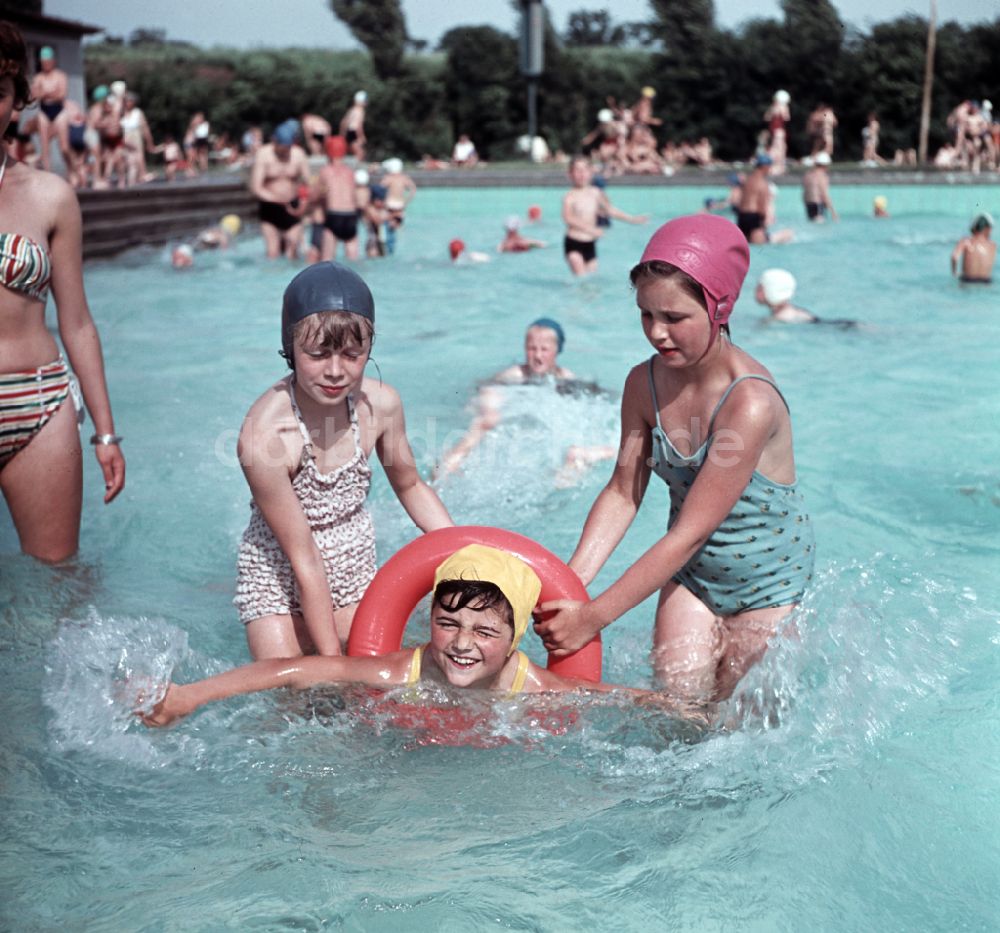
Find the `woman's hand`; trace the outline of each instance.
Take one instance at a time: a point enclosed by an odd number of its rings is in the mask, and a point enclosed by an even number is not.
[[[105,480],[105,494],[104,499],[105,505],[113,500],[123,489],[125,481],[125,460],[120,448],[117,444],[97,444],[94,449]]]
[[[541,604],[534,623],[534,628],[549,653],[558,656],[566,655],[582,648],[596,637],[604,626],[602,620],[593,612],[593,603],[573,600],[555,600]]]

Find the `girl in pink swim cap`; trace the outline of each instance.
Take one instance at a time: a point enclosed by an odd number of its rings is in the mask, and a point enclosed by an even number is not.
[[[619,579],[590,602],[557,601],[542,607],[557,612],[535,626],[547,649],[556,653],[577,650],[613,621],[658,592],[653,641],[653,672],[669,691],[687,701],[710,702],[727,698],[748,669],[762,657],[781,623],[801,599],[813,572],[814,547],[811,523],[797,486],[788,406],[767,369],[731,341],[728,323],[750,264],[747,242],[737,227],[724,218],[703,214],[675,219],[657,229],[631,274],[643,330],[655,353],[630,371],[623,390],[621,443],[612,476],[592,506],[570,565],[587,585],[595,578],[635,518],[652,473],[664,479],[670,491],[669,529]]]

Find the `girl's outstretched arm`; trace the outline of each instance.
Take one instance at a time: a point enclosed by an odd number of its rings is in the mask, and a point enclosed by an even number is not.
[[[397,392],[390,386],[383,384],[373,393],[378,422],[381,426],[375,444],[377,454],[395,494],[414,523],[424,532],[444,527],[452,527],[454,523],[446,508],[432,487],[423,480],[416,468],[414,457],[406,433],[405,419],[401,400]]]

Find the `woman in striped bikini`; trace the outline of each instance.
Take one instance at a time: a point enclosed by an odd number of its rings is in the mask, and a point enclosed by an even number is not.
[[[45,306],[50,286],[56,302],[58,328],[63,345],[79,381],[97,433],[91,438],[105,479],[105,502],[110,502],[124,486],[125,465],[115,430],[106,385],[99,337],[87,305],[82,278],[81,224],[79,207],[71,186],[55,175],[27,167],[10,156],[5,140],[0,145],[0,483],[24,552],[48,562],[61,561],[77,551],[82,499],[82,454],[77,425],[76,386],[68,366],[45,323]],[[14,110],[22,108],[29,99],[24,41],[15,27],[0,21],[0,138],[6,133]]]

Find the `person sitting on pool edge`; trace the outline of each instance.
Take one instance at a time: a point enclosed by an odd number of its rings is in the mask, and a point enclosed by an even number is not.
[[[428,682],[457,688],[501,691],[507,695],[578,690],[621,691],[673,711],[675,706],[667,696],[644,690],[563,677],[537,665],[518,649],[541,591],[541,580],[526,563],[504,550],[472,543],[455,552],[438,566],[435,575],[428,644],[377,657],[317,656],[257,661],[189,684],[168,683],[165,694],[149,713],[137,713],[146,726],[164,726],[193,712],[206,703],[238,695],[285,687],[304,689],[319,685],[353,683],[385,688]]]
[[[956,245],[951,256],[951,273],[954,277],[958,271],[959,261],[961,261],[961,273],[959,277],[962,283],[975,284],[991,284],[992,271],[997,251],[997,244],[990,239],[991,230],[994,224],[991,216],[984,212],[975,217],[970,228],[971,236],[963,237]]]

